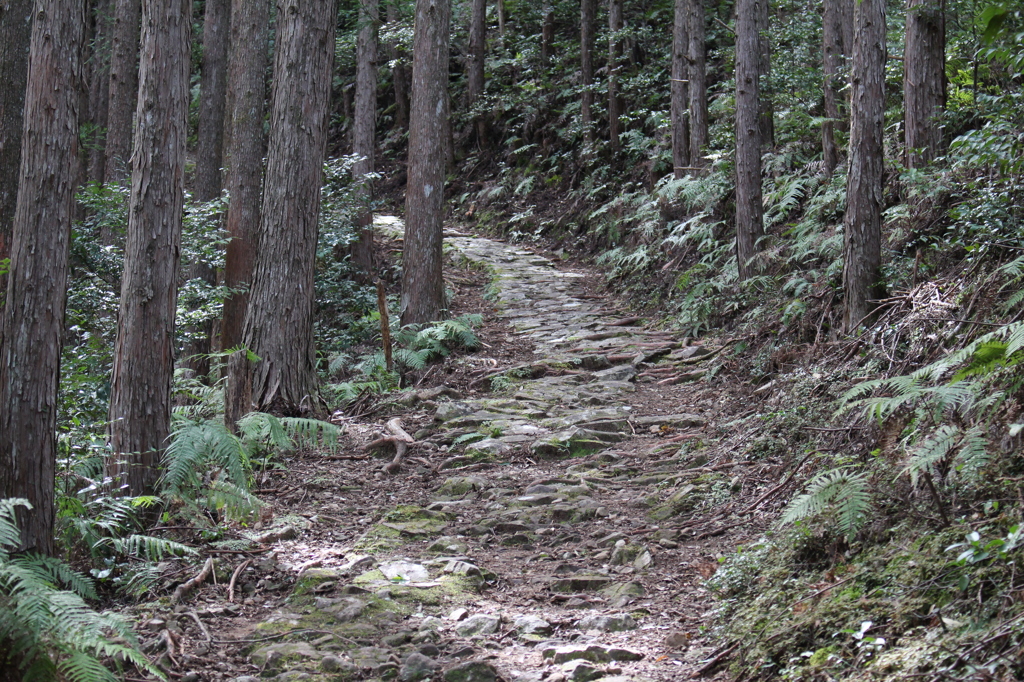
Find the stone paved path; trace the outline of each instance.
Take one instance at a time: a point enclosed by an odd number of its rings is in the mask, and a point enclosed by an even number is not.
[[[247,674],[232,679],[412,680],[554,682],[600,679],[611,682],[684,679],[705,668],[720,650],[701,633],[711,604],[700,577],[710,550],[685,530],[685,520],[729,497],[730,479],[667,436],[702,431],[704,415],[660,409],[637,397],[637,375],[658,371],[678,385],[701,376],[701,362],[715,351],[644,327],[607,310],[604,298],[583,289],[584,276],[560,270],[544,257],[492,240],[451,233],[445,238],[448,249],[490,271],[497,313],[533,344],[533,360],[481,378],[497,389],[482,397],[422,400],[406,417],[433,416],[433,426],[418,433],[411,464],[393,479],[360,462],[338,464],[333,483],[311,496],[301,520],[276,546],[274,563],[298,574],[294,589],[273,606],[256,632],[246,636]],[[358,532],[341,520],[344,512],[360,515]],[[396,220],[377,221],[382,230],[400,229]]]

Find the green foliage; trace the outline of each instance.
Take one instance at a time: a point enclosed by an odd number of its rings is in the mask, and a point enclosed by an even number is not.
[[[872,507],[872,499],[869,489],[869,477],[866,473],[853,471],[849,469],[836,469],[816,475],[808,484],[806,491],[792,500],[783,515],[780,522],[787,524],[818,516],[827,512],[836,520],[838,530],[852,540],[867,519]]]
[[[472,329],[482,323],[482,316],[478,314],[468,314],[457,318],[432,323],[425,325],[407,325],[396,332],[393,337],[396,344],[403,347],[395,349],[394,359],[400,364],[414,370],[422,369],[429,363],[448,356],[455,349],[475,350],[480,347],[480,341]]]
[[[21,541],[14,513],[18,507],[32,508],[26,500],[4,498],[0,503],[0,669],[20,673],[23,679],[38,682],[69,680],[76,682],[117,682],[123,675],[126,666],[133,666],[160,679],[165,679],[139,649],[137,638],[128,624],[115,614],[94,612],[85,601],[96,597],[91,581],[58,560],[33,554],[11,554]]]

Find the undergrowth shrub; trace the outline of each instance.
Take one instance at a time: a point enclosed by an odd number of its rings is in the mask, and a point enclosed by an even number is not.
[[[128,623],[114,613],[94,611],[85,601],[97,598],[92,582],[57,559],[33,554],[13,554],[21,539],[14,515],[18,507],[32,508],[25,499],[2,499],[0,503],[0,670],[33,682],[42,682],[70,680],[74,682],[116,682],[124,678],[124,672],[134,667],[159,679],[165,679],[140,650],[137,638]]]

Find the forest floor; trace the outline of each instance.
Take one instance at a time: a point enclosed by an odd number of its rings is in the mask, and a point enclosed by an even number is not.
[[[728,370],[730,339],[687,340],[629,312],[625,303],[604,290],[599,275],[517,246],[449,231],[445,244],[456,267],[448,272],[456,313],[481,313],[481,351],[449,358],[425,372],[413,389],[333,415],[345,432],[339,451],[298,453],[260,477],[257,493],[267,506],[258,528],[238,530],[259,543],[247,550],[223,549],[214,554],[215,578],[174,607],[146,604],[136,612],[150,646],[178,680],[445,680],[449,682],[604,680],[610,682],[725,677],[735,647],[714,637],[715,601],[706,584],[725,555],[761,536],[785,498],[781,493],[794,472],[771,460],[747,461],[739,458],[755,435],[745,419],[771,401]],[[404,433],[412,436],[401,464],[388,466]],[[379,223],[385,232],[400,227],[395,219]],[[384,438],[379,449],[366,450],[368,443]]]

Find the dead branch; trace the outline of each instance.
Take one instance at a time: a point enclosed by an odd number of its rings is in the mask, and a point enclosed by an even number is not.
[[[208,630],[204,624],[203,624],[198,615],[195,611],[190,611],[186,614],[192,618],[202,632],[207,642],[212,642],[212,638]]]
[[[196,576],[177,587],[171,597],[171,603],[176,604],[186,598],[195,589],[207,580],[213,572],[214,563],[212,557],[207,559],[202,569]]]
[[[247,559],[235,569],[230,579],[228,591],[229,602],[234,602],[234,589],[239,575],[251,564],[252,560],[251,559]]]

